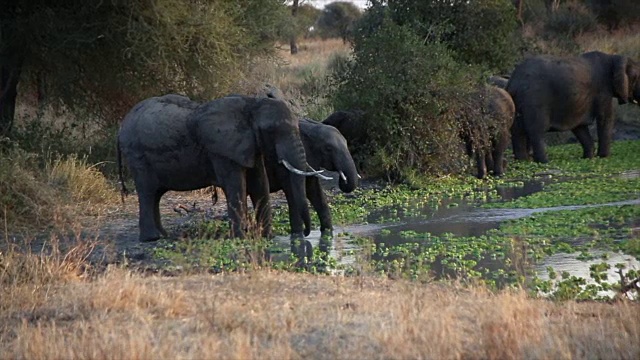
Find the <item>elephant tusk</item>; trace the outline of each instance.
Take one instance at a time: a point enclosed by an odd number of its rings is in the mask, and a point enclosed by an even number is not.
[[[362,179],[361,175],[359,174],[357,174],[358,178],[361,179]]]
[[[299,175],[310,176],[316,176],[322,173],[325,170],[317,171],[314,170],[310,172],[306,172],[298,169],[294,167],[287,161],[283,159],[279,161],[282,164],[290,171],[294,173]]]
[[[346,176],[341,170],[339,173],[341,178],[343,181],[347,181],[347,177]]]
[[[333,180],[333,178],[331,177],[325,176],[320,174],[320,173],[325,171],[324,169],[319,171],[317,171],[314,169],[309,165],[308,165],[310,169],[314,172],[318,172],[317,173],[315,176],[321,179],[326,180]]]
[[[333,180],[333,178],[331,177],[325,176],[321,174],[316,174],[315,176],[321,179],[326,180]]]

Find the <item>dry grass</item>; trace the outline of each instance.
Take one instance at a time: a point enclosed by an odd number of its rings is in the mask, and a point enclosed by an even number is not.
[[[49,162],[47,166],[46,172],[48,176],[49,183],[59,188],[63,188],[69,195],[74,203],[84,203],[86,209],[94,209],[99,205],[111,205],[119,199],[118,195],[114,188],[96,167],[97,164],[92,165],[88,164],[86,158],[78,158],[74,155],[64,158],[58,158]]]
[[[168,278],[139,276],[113,267],[102,275],[91,280],[75,276],[58,276],[45,287],[31,282],[3,285],[0,313],[0,353],[6,358],[122,359],[227,358],[239,359],[360,358],[477,358],[500,359],[536,358],[623,358],[634,359],[640,357],[640,306],[636,303],[619,303],[612,305],[593,303],[554,303],[529,299],[521,290],[495,294],[479,289],[467,289],[453,285],[423,284],[368,277],[351,278],[308,275],[261,270],[243,274]],[[78,274],[76,270],[58,266],[62,273]]]
[[[43,168],[38,163],[41,157],[18,150],[10,150],[0,154],[2,161],[0,165],[0,217],[3,221],[2,229],[7,233],[14,234],[18,232],[40,230],[50,227],[63,227],[75,223],[79,215],[99,215],[115,204],[119,198],[117,191],[93,165],[88,164],[86,160],[72,156],[47,160]]]
[[[638,31],[640,27],[636,27],[634,28],[628,28],[619,30],[613,33],[603,33],[601,32],[585,34],[579,37],[578,41],[585,52],[599,50],[607,53],[620,54],[632,57],[637,61],[640,61],[640,34]]]
[[[314,107],[324,106],[322,96],[317,90],[323,86],[326,77],[329,73],[328,68],[331,61],[337,56],[348,56],[351,52],[350,46],[337,39],[317,40],[304,40],[299,43],[299,53],[292,56],[288,45],[282,45],[278,51],[278,60],[264,59],[255,64],[242,82],[235,87],[238,93],[255,94],[267,83],[278,87],[288,99],[293,100],[301,109],[304,115],[315,115]],[[320,112],[330,112],[328,109]]]

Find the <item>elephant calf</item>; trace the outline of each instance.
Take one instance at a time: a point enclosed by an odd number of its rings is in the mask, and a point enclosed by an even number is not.
[[[509,145],[510,129],[514,121],[515,107],[510,95],[504,90],[496,86],[486,85],[476,93],[471,105],[480,108],[480,116],[468,116],[462,118],[461,136],[466,146],[467,154],[475,159],[477,170],[477,177],[481,179],[487,175],[487,168],[492,169],[494,177],[503,175],[505,161],[504,154]],[[477,111],[470,111],[469,114],[477,114]]]

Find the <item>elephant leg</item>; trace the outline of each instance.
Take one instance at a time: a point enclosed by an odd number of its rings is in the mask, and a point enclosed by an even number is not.
[[[482,179],[486,177],[487,168],[486,165],[485,160],[485,156],[483,151],[476,150],[475,153],[475,158],[477,170],[477,178]]]
[[[246,202],[247,198],[246,177],[246,173],[245,169],[237,165],[230,160],[218,158],[212,161],[215,173],[218,179],[221,184],[227,200],[227,211],[231,223],[232,237],[241,238],[245,237],[247,206]]]
[[[524,125],[529,145],[530,145],[533,152],[533,158],[535,162],[542,163],[548,163],[548,158],[546,152],[544,138],[545,129],[544,124],[548,123],[546,116],[547,116],[544,112],[538,111],[540,112],[535,112],[529,115],[523,114],[522,123]]]
[[[161,236],[167,237],[167,233],[165,229],[163,228],[160,215],[160,210],[159,205],[161,197],[167,192],[163,189],[159,189],[155,194],[153,207],[154,215],[154,220],[157,230],[163,235]]]
[[[518,118],[514,122],[511,129],[511,138],[514,155],[516,160],[527,160],[529,157],[530,144],[529,144],[525,130],[521,123],[522,116],[518,116]]]
[[[162,235],[156,224],[156,198],[159,188],[157,181],[153,176],[151,176],[149,171],[145,169],[135,169],[133,174],[138,195],[139,211],[139,241],[144,242],[149,242],[158,240]],[[159,210],[157,216],[159,219]]]
[[[492,165],[494,176],[498,177],[503,175],[505,171],[505,167],[506,161],[504,154],[508,146],[509,139],[509,135],[507,131],[499,135],[498,138],[492,141],[492,149],[493,165]]]
[[[308,235],[310,231],[304,224],[303,218],[309,216],[308,209],[307,209],[303,216],[296,215],[296,210],[292,209],[298,209],[298,206],[296,206],[296,201],[293,197],[297,196],[293,194],[292,186],[293,180],[290,178],[297,176],[302,176],[298,175],[291,174],[287,181],[290,183],[282,187],[285,194],[287,200],[287,204],[289,209],[289,218],[291,229],[291,239],[300,238],[304,238],[304,236]]]
[[[548,157],[546,153],[545,145],[544,140],[542,134],[536,134],[530,139],[533,152],[533,157],[535,162],[542,163],[548,163]]]
[[[247,190],[251,199],[254,208],[256,223],[260,228],[260,235],[264,238],[271,238],[271,221],[272,217],[269,199],[269,185],[265,169],[262,160],[256,162],[256,167],[248,171]]]
[[[583,150],[583,158],[592,158],[594,154],[594,142],[591,136],[587,125],[581,125],[571,130],[576,137],[582,146]]]
[[[321,185],[317,177],[311,177],[306,179],[306,187],[307,197],[318,215],[320,223],[321,237],[329,239],[333,237],[332,219],[330,209],[328,205],[327,200]]]
[[[613,134],[614,116],[613,112],[613,108],[610,100],[599,112],[596,117],[598,138],[598,157],[608,157],[610,154],[610,150]]]

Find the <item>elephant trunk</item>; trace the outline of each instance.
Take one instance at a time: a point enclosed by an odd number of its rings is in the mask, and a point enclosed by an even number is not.
[[[287,197],[287,201],[289,208],[289,215],[291,227],[291,233],[292,237],[302,237],[302,234],[309,235],[311,227],[311,223],[306,194],[306,176],[301,173],[306,173],[313,172],[307,162],[303,145],[300,139],[295,137],[282,140],[276,144],[276,152],[279,163],[286,167],[285,163],[302,172],[290,171],[288,178],[289,184],[286,185],[289,189]]]
[[[341,153],[335,152],[333,161],[337,172],[339,172],[339,187],[343,192],[348,193],[352,192],[358,185],[359,179],[360,177],[358,173],[354,162],[348,150],[344,151],[346,152]]]

